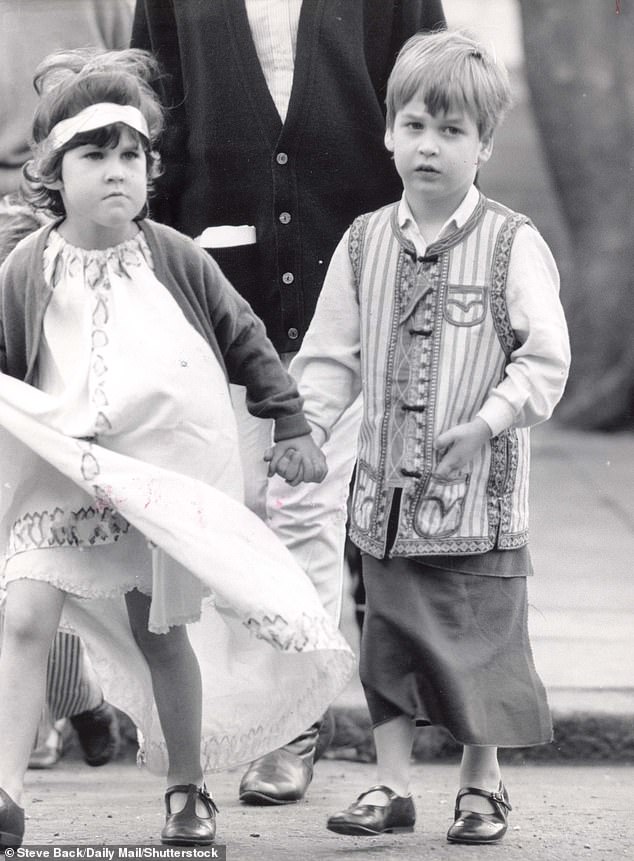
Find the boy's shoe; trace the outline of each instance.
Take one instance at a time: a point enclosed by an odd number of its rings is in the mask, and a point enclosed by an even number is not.
[[[95,708],[70,717],[70,721],[77,733],[86,763],[92,766],[100,766],[106,764],[116,756],[119,750],[120,741],[119,730],[119,722],[115,711],[111,705],[105,702]]]
[[[507,791],[501,781],[496,792],[489,792],[473,787],[467,787],[459,790],[456,800],[454,815],[455,820],[447,834],[447,841],[456,843],[473,844],[498,843],[504,836],[508,826],[508,812],[512,809]],[[467,795],[475,795],[487,799],[491,804],[493,808],[492,812],[487,814],[460,809],[460,800]]]
[[[376,836],[384,833],[413,832],[416,816],[413,800],[411,796],[398,796],[395,792],[385,785],[375,785],[358,797],[356,801],[345,810],[335,814],[327,820],[327,829],[339,834],[361,836]],[[388,799],[388,803],[384,806],[359,803],[367,796],[374,791],[381,791]]]
[[[24,834],[24,809],[18,806],[2,788],[0,788],[0,850],[11,848],[16,848],[21,846]]]

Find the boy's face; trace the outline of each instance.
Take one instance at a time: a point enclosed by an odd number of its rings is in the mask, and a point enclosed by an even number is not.
[[[460,109],[451,109],[446,113],[433,115],[428,112],[424,100],[416,96],[396,113],[393,128],[387,130],[385,137],[386,146],[394,155],[395,165],[403,183],[408,203],[414,208],[421,206],[428,212],[430,207],[441,216],[449,217],[460,203],[474,181],[478,168],[488,160],[492,149],[492,139],[482,141],[475,121],[471,115]]]

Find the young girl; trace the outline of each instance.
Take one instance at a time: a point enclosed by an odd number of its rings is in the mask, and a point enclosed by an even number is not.
[[[19,846],[24,834],[23,779],[43,700],[47,653],[60,618],[81,635],[103,684],[106,699],[131,715],[142,735],[141,757],[154,770],[167,772],[165,843],[208,844],[214,839],[216,807],[204,786],[202,773],[249,761],[291,739],[321,714],[353,670],[352,654],[322,609],[314,589],[269,530],[239,503],[242,479],[226,379],[246,385],[252,413],[275,420],[278,447],[269,466],[291,482],[322,480],[326,468],[304,419],[298,394],[257,318],[221,274],[213,260],[182,235],[145,219],[147,186],[158,165],[152,149],[162,125],[161,109],[147,81],[156,70],[144,51],[95,55],[73,52],[49,57],[35,74],[40,101],[33,124],[34,156],[26,171],[34,201],[58,217],[19,244],[0,270],[0,405],[2,490],[0,509],[7,595],[0,665],[0,846]]]

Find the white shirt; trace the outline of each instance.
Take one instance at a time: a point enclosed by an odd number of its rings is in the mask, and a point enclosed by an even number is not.
[[[252,36],[263,73],[270,92],[282,121],[285,121],[292,88],[299,17],[303,0],[245,0],[245,4]]]
[[[489,426],[493,437],[509,427],[532,426],[548,419],[562,394],[570,361],[570,352],[566,322],[559,298],[559,276],[552,254],[540,234],[527,224],[518,229],[512,248],[507,278],[506,297],[511,325],[522,345],[512,353],[502,382],[492,389],[478,414]],[[291,366],[291,371],[299,383],[307,418],[315,429],[318,442],[329,435],[332,425],[361,390],[359,355],[359,311],[355,281],[348,251],[349,230],[345,232],[333,255],[312,322],[301,349]],[[399,221],[422,254],[427,246],[417,227],[406,201],[402,199],[399,205]],[[480,197],[474,187],[442,228],[441,233],[454,222],[459,227],[469,218]]]
[[[427,244],[419,229],[413,214],[404,194],[401,199],[398,210],[398,223],[404,235],[414,246],[418,256],[424,256],[429,245],[438,240],[446,233],[454,232],[464,226],[475,209],[478,203],[480,195],[475,186],[471,186],[461,203],[443,225],[434,239]]]

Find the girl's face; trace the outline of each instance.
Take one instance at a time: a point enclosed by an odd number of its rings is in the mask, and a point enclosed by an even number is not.
[[[82,145],[66,152],[62,158],[61,177],[52,187],[59,189],[65,206],[66,217],[61,231],[68,242],[83,248],[107,248],[132,237],[138,230],[133,220],[141,211],[146,201],[147,191],[147,174],[146,155],[136,136],[125,127],[116,146],[99,147],[93,144]]]

